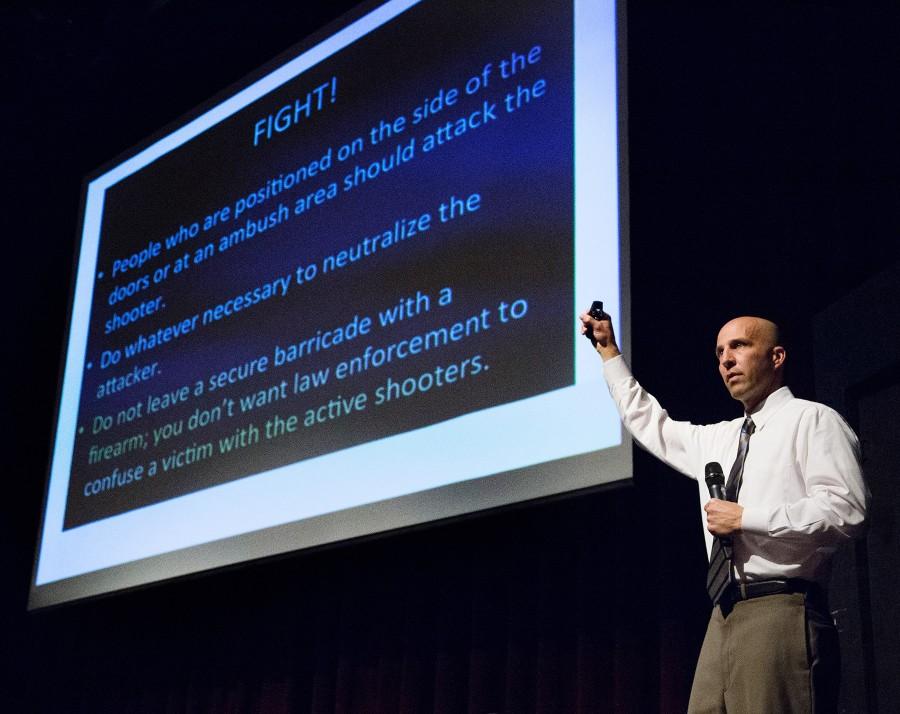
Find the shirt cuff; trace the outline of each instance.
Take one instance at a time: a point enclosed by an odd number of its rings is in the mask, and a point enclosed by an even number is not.
[[[764,508],[754,507],[744,507],[741,518],[741,530],[747,532],[755,534],[768,534],[768,516],[767,512]]]
[[[607,383],[612,384],[630,378],[632,375],[631,371],[621,354],[608,360],[603,362],[603,373]]]

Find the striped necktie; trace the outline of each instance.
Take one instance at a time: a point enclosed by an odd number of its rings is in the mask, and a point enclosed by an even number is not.
[[[731,580],[731,538],[722,538],[716,537],[713,542],[707,579],[707,591],[715,607]],[[755,425],[748,415],[742,426],[737,455],[726,484],[726,499],[733,502],[737,501],[741,486],[745,461],[748,450],[750,437],[755,430]]]

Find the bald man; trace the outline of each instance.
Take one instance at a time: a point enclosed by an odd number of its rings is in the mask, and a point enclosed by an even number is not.
[[[621,355],[609,317],[598,319],[582,313],[581,329],[603,359],[604,375],[625,426],[641,446],[675,469],[697,480],[710,562],[707,586],[714,605],[695,673],[688,713],[744,713],[836,712],[840,666],[837,634],[825,599],[831,559],[838,546],[862,533],[868,494],[862,478],[857,437],[835,411],[821,404],[795,398],[783,381],[787,355],[774,322],[756,317],[738,317],[725,324],[718,333],[715,351],[720,376],[731,396],[742,404],[744,415],[732,421],[700,426],[673,420],[634,378]],[[709,462],[721,463],[727,476],[726,500],[711,499],[703,475]]]

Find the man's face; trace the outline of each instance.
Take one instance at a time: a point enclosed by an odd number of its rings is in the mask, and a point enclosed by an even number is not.
[[[773,323],[759,318],[739,317],[725,324],[718,334],[716,350],[719,370],[726,387],[733,398],[742,402],[746,411],[750,412],[767,396],[782,385],[781,369],[785,356],[784,348],[776,345],[777,329]]]

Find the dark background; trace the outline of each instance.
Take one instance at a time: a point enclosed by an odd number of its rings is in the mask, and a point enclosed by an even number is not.
[[[704,555],[694,487],[638,452],[634,485],[354,544],[29,615],[25,607],[48,456],[83,176],[265,62],[354,3],[156,1],[127,3],[5,3],[0,11],[1,228],[5,253],[2,303],[9,317],[3,342],[5,487],[0,514],[0,672],[5,708],[10,711],[443,711],[682,711],[708,608],[703,591]],[[631,364],[676,418],[708,422],[738,414],[717,378],[712,352],[717,327],[734,314],[766,313],[790,328],[790,379],[798,396],[816,397],[813,364],[828,350],[854,355],[861,343],[896,352],[899,332],[888,303],[869,301],[863,320],[843,319],[814,335],[814,317],[885,270],[897,269],[900,199],[897,129],[900,8],[896,3],[634,3],[629,8],[628,59],[632,339]],[[873,651],[878,662],[897,657],[896,647]],[[884,384],[896,384],[895,369],[876,376]],[[866,711],[859,698],[846,711]],[[897,704],[882,695],[883,712]]]

